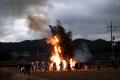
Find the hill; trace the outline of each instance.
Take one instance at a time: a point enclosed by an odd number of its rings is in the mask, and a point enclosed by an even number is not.
[[[32,59],[35,58],[42,58],[40,57],[48,58],[48,57],[50,54],[50,46],[51,45],[47,44],[46,39],[43,39],[39,40],[26,40],[21,42],[17,42],[11,43],[13,42],[5,43],[0,42],[0,61],[9,60],[14,59],[12,58],[16,55],[14,54],[23,54],[28,53],[29,57],[30,55]],[[81,39],[77,39],[73,41],[74,44],[76,48],[80,49],[82,47],[81,44],[84,43],[87,45],[90,52],[93,56],[93,57],[97,55],[109,55],[110,57],[111,53],[111,43],[108,41],[107,41],[100,39],[92,41],[91,40]],[[120,55],[120,41],[114,43],[117,44],[114,47],[114,51],[115,55]]]

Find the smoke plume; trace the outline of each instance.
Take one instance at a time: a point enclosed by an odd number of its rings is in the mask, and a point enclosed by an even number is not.
[[[48,24],[47,19],[43,16],[28,16],[27,21],[28,19],[28,28],[32,31],[36,31],[34,32],[39,31],[42,29],[42,28]]]
[[[76,50],[75,53],[75,57],[78,61],[83,62],[84,62],[92,58],[92,56],[87,46],[87,44],[83,43],[81,44],[81,48]]]

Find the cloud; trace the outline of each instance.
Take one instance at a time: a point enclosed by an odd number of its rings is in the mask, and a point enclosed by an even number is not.
[[[30,35],[26,33],[28,32],[27,30],[29,29],[26,30],[27,27],[28,29],[27,24],[26,26],[27,21],[26,23],[22,21],[22,19],[26,19],[28,15],[37,15],[35,14],[43,15],[43,9],[47,6],[48,0],[0,0],[0,37],[1,41],[12,41],[12,39],[10,39],[14,37],[14,39],[13,41],[17,40],[15,41],[25,40],[25,38],[21,38],[24,36],[19,36],[22,34],[20,33],[25,33],[28,35],[25,36],[30,36]],[[40,22],[41,21],[43,21],[46,19],[41,18]],[[19,40],[16,38],[20,37],[21,39]],[[19,23],[23,23],[21,24],[19,26]],[[13,37],[9,37],[10,36],[11,36]],[[28,39],[27,37],[26,39]],[[7,38],[9,39],[6,39]]]
[[[28,19],[28,28],[32,31],[40,31],[44,26],[48,25],[47,19],[43,16],[42,15],[40,16],[28,16],[27,21]]]
[[[71,30],[73,33],[73,37],[76,38],[81,37],[85,38],[85,35],[88,34],[88,39],[96,39],[100,38],[108,40],[110,40],[109,36],[110,36],[109,32],[107,32],[107,25],[111,22],[109,21],[113,21],[114,25],[119,26],[120,26],[120,8],[119,10],[120,4],[120,0],[79,0],[38,0],[0,0],[0,36],[4,37],[10,34],[13,35],[18,26],[15,27],[14,22],[11,21],[22,19],[20,18],[27,18],[26,16],[34,14],[44,15],[47,20],[48,18],[48,24],[52,24],[55,25],[56,23],[56,19],[58,19],[60,20],[67,31]],[[19,36],[17,35],[17,37],[14,35],[17,38],[18,38],[19,37],[19,40],[18,39],[15,40],[17,41],[21,40],[30,39],[36,39],[37,37],[40,38],[43,32],[39,33],[40,32],[34,33],[27,33],[27,31],[22,29],[21,29],[17,32],[19,33],[24,32],[26,33],[26,36],[33,36],[28,38],[22,38],[22,36]],[[120,39],[119,34],[115,32],[117,39]],[[31,27],[25,27],[28,25],[20,25],[24,27],[21,28],[29,28],[31,29]],[[35,28],[35,29],[39,30],[41,28]],[[33,37],[34,36],[36,35],[38,36],[34,37]],[[21,21],[20,23],[22,23]],[[14,25],[14,29],[13,27]],[[43,35],[42,37],[44,37]],[[47,29],[48,31],[48,28]]]
[[[0,10],[0,16],[12,16],[16,17],[23,16],[25,14],[29,14],[29,10],[30,8],[36,10],[38,9],[36,8],[44,7],[46,5],[47,1],[48,0],[0,0],[0,8],[1,12]]]
[[[15,25],[10,25],[6,27],[9,29],[5,29],[3,30],[7,32],[3,32],[5,33],[1,35],[0,38],[0,42],[17,42],[15,41],[19,42],[25,40],[29,40],[40,39],[45,38],[50,36],[50,32],[49,34],[50,31],[47,29],[49,28],[43,27],[42,31],[38,32],[40,31],[34,32],[30,32],[28,27],[26,26],[28,25],[26,19],[18,19],[14,21],[13,24]]]
[[[60,19],[63,23],[63,24],[68,26],[64,27],[68,30],[72,30],[75,36],[76,35],[83,35],[87,33],[87,34],[94,35],[93,39],[95,39],[100,38],[97,35],[102,35],[100,34],[104,35],[105,34],[106,36],[107,28],[107,24],[109,24],[111,20],[116,25],[120,25],[119,20],[120,22],[120,11],[119,9],[120,5],[120,1],[118,0],[114,1],[116,0],[102,0],[98,1],[94,0],[76,0],[73,2],[72,0],[66,1],[60,0],[60,2],[58,2],[55,0],[57,2],[53,2],[54,4],[52,5],[56,8],[50,12],[53,18],[54,17]],[[107,38],[102,37],[101,38],[105,39]],[[108,35],[109,37],[109,34]]]

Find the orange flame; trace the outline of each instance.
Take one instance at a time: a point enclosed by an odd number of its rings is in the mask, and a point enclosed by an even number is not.
[[[64,71],[67,67],[67,61],[63,58],[61,46],[59,45],[60,41],[60,39],[58,35],[54,35],[54,36],[49,39],[48,38],[48,43],[54,46],[53,47],[52,53],[50,59],[51,63],[50,64],[49,70],[53,70],[53,65],[55,62],[56,66],[56,70],[59,71],[60,69],[60,64],[62,61],[63,65],[63,69]],[[75,60],[71,59],[69,60],[70,64],[70,66],[73,70],[73,66],[75,65]]]

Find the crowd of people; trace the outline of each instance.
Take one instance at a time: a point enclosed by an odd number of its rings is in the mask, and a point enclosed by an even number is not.
[[[21,73],[27,74],[31,74],[29,73],[37,71],[42,72],[55,71],[57,71],[57,67],[56,63],[53,63],[52,66],[51,71],[49,68],[50,64],[49,66],[50,63],[46,61],[47,62],[43,61],[41,62],[37,61],[35,62],[20,62],[18,66],[19,70],[20,73],[23,74]],[[76,70],[77,72],[78,70],[83,68],[84,65],[85,67],[85,64],[84,63],[76,62],[73,68],[72,66],[71,68],[71,64],[68,62],[65,70],[69,71],[68,72],[72,71],[72,69]],[[60,69],[60,71],[64,71],[63,70],[64,65],[62,61],[59,65]],[[99,63],[98,62],[96,66],[98,70],[99,72],[101,69],[101,64]],[[92,67],[90,65],[86,65],[88,66],[86,67],[90,69]]]
[[[19,71],[22,75],[22,73],[26,74],[30,74],[31,72],[36,71],[46,72],[50,69],[49,68],[48,62],[43,62],[45,61],[41,62],[35,61],[37,62],[20,62],[18,66]]]
[[[30,74],[30,73],[35,71],[44,72],[48,72],[49,70],[49,62],[42,61],[42,62],[37,61],[35,62],[20,62],[18,66],[19,71],[22,75],[22,73],[26,74]],[[72,64],[68,63],[67,64],[66,70],[70,72],[72,70],[71,65]],[[57,66],[56,63],[53,63],[52,65],[52,69],[50,70],[55,71],[57,70]],[[62,62],[58,65],[60,66],[60,71],[63,71],[64,64]],[[77,70],[78,70],[79,66],[79,65],[80,64],[76,63],[74,68]]]
[[[18,66],[20,74],[21,73],[22,75],[22,73],[26,74],[30,74],[31,66],[31,64],[27,62],[20,62]]]

